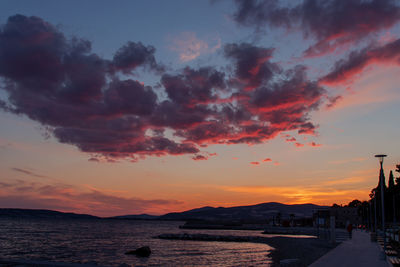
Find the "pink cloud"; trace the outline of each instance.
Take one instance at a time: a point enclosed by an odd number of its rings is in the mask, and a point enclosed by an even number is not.
[[[171,50],[179,53],[179,57],[181,62],[187,62],[195,59],[201,55],[208,53],[212,53],[216,50],[221,47],[221,43],[220,39],[217,39],[217,43],[213,46],[209,48],[209,44],[205,41],[197,38],[196,33],[192,32],[182,32],[180,35],[170,38],[171,43],[169,47]]]
[[[66,212],[85,213],[100,216],[110,216],[130,214],[139,214],[144,213],[157,214],[162,210],[172,211],[184,203],[180,201],[164,199],[145,199],[133,197],[123,197],[91,187],[85,186],[85,189],[66,184],[46,184],[21,180],[7,182],[9,181],[0,182],[0,208],[39,208],[56,210]]]
[[[207,156],[201,155],[196,155],[191,158],[196,161],[202,160],[206,160],[209,158]]]
[[[266,158],[262,161],[265,162],[269,162],[273,160],[270,158]]]
[[[334,86],[339,85],[346,85],[350,82],[351,83],[353,78],[359,76],[368,66],[373,64],[392,65],[398,65],[400,57],[400,38],[380,46],[372,45],[361,50],[351,52],[348,58],[337,61],[330,73],[323,77],[319,82],[322,84]]]
[[[292,138],[287,138],[286,141],[289,142],[295,142],[296,140],[296,138],[294,137],[290,137]]]
[[[318,144],[314,142],[310,142],[309,144],[308,142],[308,145],[314,147],[318,147],[322,146],[322,144]]]
[[[208,160],[210,157],[217,156],[217,153],[210,153],[206,152],[202,155],[203,154],[197,154],[192,157],[192,159],[196,161],[203,160]]]
[[[250,164],[255,165],[259,165],[260,163],[256,161],[254,162],[250,162]]]

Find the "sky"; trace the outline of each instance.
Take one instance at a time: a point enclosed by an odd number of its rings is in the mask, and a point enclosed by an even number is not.
[[[224,207],[254,204],[273,201],[290,204],[311,203],[323,205],[346,204],[354,199],[368,200],[370,191],[377,185],[379,164],[374,154],[387,154],[384,164],[386,177],[400,163],[399,146],[400,127],[398,117],[400,113],[400,2],[387,0],[229,1],[225,0],[203,1],[100,1],[42,1],[3,0],[0,7],[0,208],[23,208],[46,209],[106,216],[129,214],[161,214],[206,206]]]

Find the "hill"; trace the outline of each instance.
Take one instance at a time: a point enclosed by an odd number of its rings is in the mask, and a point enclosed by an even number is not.
[[[135,220],[151,220],[158,219],[159,217],[159,216],[144,214],[139,214],[137,215],[126,215],[110,217],[107,219],[118,219]]]
[[[297,218],[307,218],[312,217],[313,211],[317,209],[326,208],[326,206],[322,206],[311,204],[302,204],[290,205],[274,202],[267,203],[264,203],[247,206],[227,207],[229,208],[221,207],[216,208],[210,207],[205,207],[186,211],[178,213],[169,213],[159,217],[159,219],[166,220],[196,220],[217,221],[215,220],[226,221],[251,220],[255,221],[269,219],[280,214],[281,218],[288,218],[293,215]]]
[[[4,208],[0,208],[0,218],[15,218],[26,219],[30,218],[51,219],[99,219],[99,217],[94,216],[85,214],[67,213],[56,211],[51,210],[31,209],[20,209]]]

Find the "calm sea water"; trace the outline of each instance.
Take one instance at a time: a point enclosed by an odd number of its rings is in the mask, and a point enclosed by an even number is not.
[[[22,259],[45,260],[80,263],[88,263],[109,266],[118,266],[124,263],[137,266],[268,266],[272,263],[268,253],[272,248],[265,244],[225,242],[190,241],[174,240],[166,240],[156,239],[151,237],[164,233],[199,233],[229,235],[262,235],[257,231],[231,231],[209,230],[185,230],[177,228],[183,222],[143,221],[91,220],[62,220],[28,219],[23,220],[13,219],[0,219],[0,258],[9,259]],[[124,255],[125,252],[145,245],[150,246],[152,253],[149,258],[141,258],[131,255]]]

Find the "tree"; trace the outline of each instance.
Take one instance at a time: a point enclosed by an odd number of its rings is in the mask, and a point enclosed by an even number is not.
[[[356,199],[352,201],[348,204],[348,207],[360,207],[362,204],[363,203],[359,200]]]
[[[392,191],[394,190],[395,186],[393,173],[394,172],[390,171],[389,180],[389,190]]]

